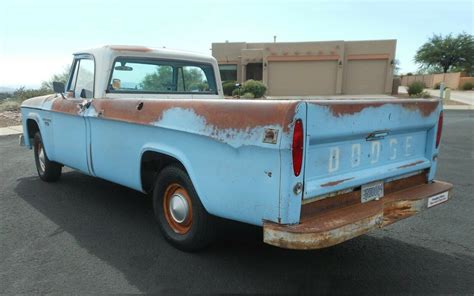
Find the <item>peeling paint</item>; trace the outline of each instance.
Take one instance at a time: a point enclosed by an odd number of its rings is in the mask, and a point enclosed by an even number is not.
[[[235,148],[246,145],[255,145],[260,143],[265,130],[269,128],[277,130],[281,130],[280,126],[273,125],[259,126],[251,128],[249,127],[238,129],[240,128],[219,128],[210,123],[208,123],[206,118],[195,113],[193,109],[171,108],[163,112],[161,119],[159,121],[152,123],[152,125],[165,128],[204,135],[225,143]]]

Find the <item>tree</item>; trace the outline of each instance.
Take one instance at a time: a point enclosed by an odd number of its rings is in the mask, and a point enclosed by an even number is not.
[[[400,64],[400,60],[398,59],[394,59],[393,72],[394,75],[399,75],[400,73],[400,68],[401,70]]]
[[[157,67],[154,73],[150,74],[146,74],[144,78],[140,84],[140,86],[143,90],[152,91],[170,91],[173,86],[173,68],[170,66],[162,65]]]
[[[444,37],[441,35],[434,35],[424,44],[418,49],[414,58],[415,62],[420,64],[420,68],[425,69],[440,67],[444,73],[455,68],[460,69],[469,73],[472,73],[474,64],[474,39],[472,35],[466,33],[462,33],[454,37],[451,33]]]
[[[176,73],[177,77],[176,86],[173,82],[174,71],[181,71],[170,66],[162,65],[156,68],[155,72],[145,75],[145,76],[139,85],[141,89],[151,91],[161,91],[165,92],[177,90],[180,91],[203,91],[208,90],[209,87],[202,70],[198,68],[190,66],[186,66],[182,68],[182,74]]]
[[[53,82],[61,82],[65,84],[67,84],[67,83],[69,76],[70,67],[68,66],[64,66],[63,68],[63,72],[55,74],[47,81],[43,81],[41,85],[41,89],[46,89],[52,92],[53,90]]]

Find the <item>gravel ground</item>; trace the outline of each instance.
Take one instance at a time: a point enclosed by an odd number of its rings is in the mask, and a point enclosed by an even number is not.
[[[21,124],[21,114],[17,111],[2,111],[4,112],[0,112],[0,128],[3,127],[19,125]]]

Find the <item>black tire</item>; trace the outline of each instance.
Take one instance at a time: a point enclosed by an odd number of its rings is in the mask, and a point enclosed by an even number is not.
[[[58,180],[61,175],[62,165],[53,161],[50,161],[48,158],[45,150],[40,132],[36,132],[34,136],[34,142],[33,144],[36,167],[39,176],[43,181],[48,182],[54,182]]]
[[[161,231],[164,236],[173,246],[184,251],[195,251],[203,248],[207,246],[213,241],[215,232],[213,217],[207,213],[200,200],[188,175],[182,168],[174,165],[171,165],[164,168],[158,175],[153,192],[153,204],[155,216],[158,222]],[[177,196],[184,198],[189,206],[182,222],[178,222],[171,213],[170,205],[171,200]]]

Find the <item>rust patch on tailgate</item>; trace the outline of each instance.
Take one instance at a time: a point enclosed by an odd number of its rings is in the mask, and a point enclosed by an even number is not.
[[[320,187],[330,187],[335,186],[346,181],[348,181],[354,179],[354,177],[350,177],[352,178],[349,178],[333,181],[328,182],[320,185]]]
[[[297,101],[252,101],[252,102],[240,100],[201,100],[197,99],[189,100],[185,99],[181,100],[170,100],[166,99],[154,100],[144,100],[134,99],[126,100],[108,99],[95,99],[92,104],[96,111],[102,113],[102,118],[124,121],[141,124],[151,124],[161,120],[165,111],[175,108],[191,110],[197,115],[205,119],[207,125],[211,125],[218,129],[233,129],[244,130],[260,126],[273,125],[280,125],[284,132],[288,132],[296,111]],[[136,109],[139,102],[143,102],[143,106],[141,110]]]
[[[333,115],[336,117],[340,117],[346,115],[353,115],[362,111],[367,108],[378,108],[387,104],[392,104],[401,105],[402,107],[411,111],[418,111],[424,117],[428,116],[438,108],[439,102],[438,100],[405,102],[401,99],[394,99],[394,100],[382,102],[361,102],[354,100],[349,100],[342,102],[331,102],[330,100],[321,102],[311,102],[311,104],[314,104],[328,107]]]
[[[421,160],[414,162],[404,165],[397,167],[397,169],[401,169],[410,167],[415,166],[418,164],[425,162]]]
[[[415,111],[417,110],[425,117],[429,116],[432,113],[436,110],[439,104],[439,101],[435,100],[437,101],[418,102],[414,103],[402,103],[402,106],[406,109]]]
[[[354,191],[313,201],[303,205],[301,208],[301,222],[302,222],[323,212],[360,203],[360,189]],[[384,190],[385,194],[390,194],[405,189],[419,185],[425,184],[427,179],[426,172],[422,172],[422,173],[406,178],[395,180],[384,184]]]

